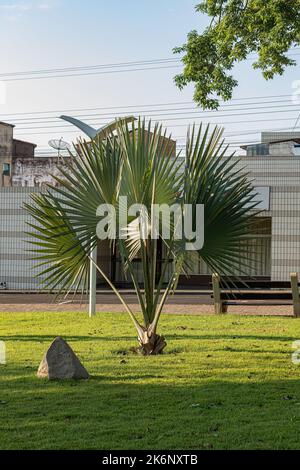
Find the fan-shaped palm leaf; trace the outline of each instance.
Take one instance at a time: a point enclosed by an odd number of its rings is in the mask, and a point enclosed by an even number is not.
[[[126,195],[128,207],[135,203],[144,206],[146,213],[146,231],[141,238],[140,215],[136,213],[128,216],[121,222],[108,219],[108,225],[115,223],[117,234],[125,232],[126,238],[117,236],[116,244],[123,263],[134,285],[144,318],[144,325],[140,324],[120,294],[98,265],[97,268],[118,296],[130,315],[136,327],[143,352],[153,354],[161,351],[165,345],[164,339],[156,334],[158,321],[167,297],[177,285],[179,275],[185,272],[186,266],[197,256],[203,259],[213,271],[231,275],[245,272],[249,263],[243,242],[255,215],[255,194],[244,170],[240,170],[237,159],[225,156],[226,148],[222,139],[222,129],[216,127],[211,132],[209,127],[197,131],[194,126],[188,134],[185,160],[174,154],[174,145],[158,125],[152,127],[139,118],[137,125],[122,122],[117,127],[117,135],[109,134],[104,142],[100,138],[88,143],[81,141],[75,146],[66,169],[61,168],[61,176],[56,178],[59,186],[42,195],[32,197],[34,204],[26,206],[34,220],[33,242],[36,246],[37,258],[44,267],[42,274],[47,287],[58,288],[65,292],[71,289],[85,289],[87,285],[91,249],[98,244],[97,227],[99,220],[98,207],[103,204],[111,204],[118,216],[123,212]],[[157,238],[153,236],[153,204],[172,206],[179,203],[184,215],[184,204],[191,204],[195,212],[197,204],[203,204],[205,212],[204,227],[204,247],[191,255],[186,251],[186,239],[176,240],[176,222],[171,220],[169,237],[164,236],[164,221],[160,212],[157,236],[163,240],[165,255],[159,279],[157,279]],[[144,292],[139,285],[134,267],[134,260],[138,255],[141,259]],[[170,260],[174,261],[172,274],[165,289],[163,290],[167,270]]]

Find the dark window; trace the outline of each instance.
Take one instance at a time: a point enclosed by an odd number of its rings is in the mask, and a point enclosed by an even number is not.
[[[269,155],[269,144],[257,144],[255,145],[251,145],[247,147],[247,156],[260,156]]]
[[[3,166],[3,176],[10,176],[10,164],[6,163],[4,163]]]

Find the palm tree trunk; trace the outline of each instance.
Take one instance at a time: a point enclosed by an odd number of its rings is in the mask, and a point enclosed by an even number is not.
[[[139,334],[140,352],[145,356],[153,355],[157,355],[161,353],[167,344],[164,337],[159,335],[155,332],[150,325],[147,329],[143,327],[143,335]]]

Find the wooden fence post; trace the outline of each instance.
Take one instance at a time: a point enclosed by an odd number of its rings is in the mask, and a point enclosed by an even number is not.
[[[293,312],[295,317],[300,317],[300,302],[299,287],[298,285],[299,281],[298,277],[298,273],[297,272],[295,273],[291,273],[291,285],[293,301]]]
[[[213,295],[214,301],[215,314],[220,314],[224,313],[224,311],[221,296],[220,281],[220,277],[218,273],[214,273],[212,276]]]
[[[90,254],[90,269],[89,290],[89,317],[92,317],[96,315],[96,295],[97,273],[96,265],[97,261],[97,246],[93,248],[92,247]]]

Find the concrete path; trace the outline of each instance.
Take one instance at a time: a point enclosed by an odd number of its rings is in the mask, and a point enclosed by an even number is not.
[[[87,305],[86,298],[81,299],[79,295],[67,302],[59,303],[55,302],[55,298],[46,294],[22,293],[14,293],[0,292],[0,312],[25,312],[70,311],[87,312]],[[213,314],[214,310],[211,297],[208,291],[182,291],[170,297],[164,309],[164,313],[171,314],[187,314],[192,315]],[[292,306],[288,305],[280,305],[270,306],[266,305],[256,306],[251,306],[246,304],[229,307],[229,313],[247,315],[277,315],[292,316]],[[114,294],[108,291],[102,291],[97,294],[97,312],[123,312],[124,308]],[[126,300],[134,312],[138,312],[140,310],[135,297],[131,291],[124,291],[123,293]]]

